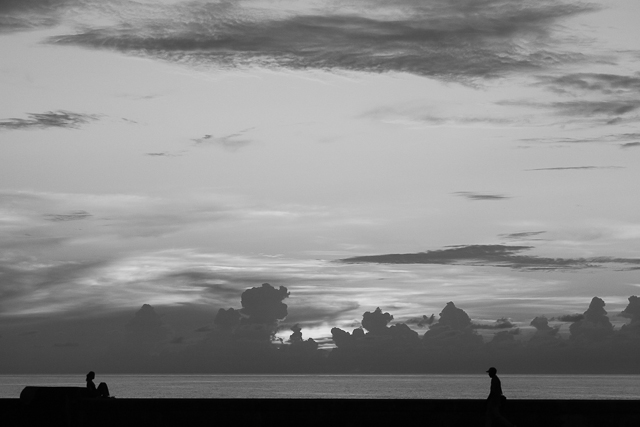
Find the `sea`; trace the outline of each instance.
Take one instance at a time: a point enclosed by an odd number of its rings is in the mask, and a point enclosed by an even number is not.
[[[484,399],[488,395],[490,380],[487,375],[204,375],[102,375],[98,373],[94,382],[106,382],[112,395],[118,398],[288,398],[322,399],[326,398],[359,399]],[[506,375],[500,375],[504,394],[510,399],[640,399],[640,375]],[[18,398],[22,389],[27,385],[52,386],[85,386],[84,375],[0,375],[0,398]]]

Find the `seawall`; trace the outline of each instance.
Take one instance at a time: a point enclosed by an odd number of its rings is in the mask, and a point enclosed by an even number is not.
[[[89,426],[93,427],[148,426],[209,426],[223,423],[238,426],[318,427],[424,426],[485,426],[485,400],[449,400],[319,399],[109,399],[66,399],[25,403],[19,399],[0,399],[0,425],[7,427],[17,426]],[[502,410],[503,416],[519,427],[635,427],[640,426],[640,400],[510,400]]]

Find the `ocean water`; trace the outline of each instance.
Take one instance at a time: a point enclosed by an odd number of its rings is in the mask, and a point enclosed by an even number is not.
[[[95,382],[107,382],[112,395],[121,398],[337,398],[346,399],[359,398],[384,399],[485,399],[489,391],[490,379],[484,375],[102,375],[98,373]],[[505,396],[512,399],[640,399],[640,375],[500,375]],[[84,375],[0,375],[0,398],[17,398],[24,387],[28,385],[59,386],[84,386]]]

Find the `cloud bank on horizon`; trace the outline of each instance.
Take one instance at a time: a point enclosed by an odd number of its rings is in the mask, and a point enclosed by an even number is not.
[[[400,322],[379,307],[363,313],[360,321],[351,332],[335,327],[331,328],[331,337],[303,339],[304,323],[288,322],[288,289],[264,283],[241,293],[241,309],[219,309],[214,317],[209,309],[197,313],[178,308],[158,310],[146,303],[125,323],[126,314],[90,319],[86,325],[67,328],[73,324],[47,320],[24,324],[3,330],[3,360],[2,373],[70,372],[89,367],[105,372],[122,372],[245,373],[251,372],[290,373],[379,373],[482,372],[483,366],[498,364],[505,372],[552,373],[560,372],[587,373],[635,373],[635,362],[640,352],[640,297],[630,296],[626,307],[614,317],[627,320],[618,328],[611,323],[603,299],[594,296],[585,313],[554,317],[536,316],[527,324],[516,324],[503,317],[491,324],[474,322],[466,312],[449,301],[438,315]],[[38,342],[39,352],[33,352],[34,342]],[[55,329],[67,326],[65,333]]]

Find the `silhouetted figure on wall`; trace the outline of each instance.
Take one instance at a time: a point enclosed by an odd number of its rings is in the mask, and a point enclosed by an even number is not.
[[[86,377],[86,381],[88,393],[90,397],[102,397],[106,398],[110,397],[109,389],[106,383],[102,382],[96,387],[93,381],[95,377],[95,373],[91,370]]]
[[[486,427],[500,426],[515,427],[514,425],[504,418],[500,412],[500,408],[504,399],[505,401],[501,386],[501,382],[497,375],[497,370],[495,367],[491,367],[486,371],[491,379],[490,393],[487,399],[486,420]]]

